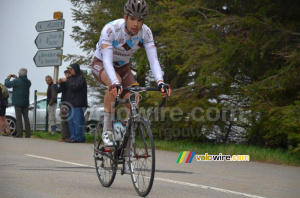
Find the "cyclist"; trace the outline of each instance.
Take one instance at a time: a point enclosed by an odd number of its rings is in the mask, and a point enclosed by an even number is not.
[[[144,20],[148,14],[148,6],[145,0],[128,0],[124,7],[124,15],[122,19],[118,19],[109,23],[102,28],[100,39],[96,46],[97,47],[92,64],[92,72],[95,79],[108,87],[105,95],[104,104],[104,121],[102,138],[106,146],[110,146],[115,145],[111,135],[113,130],[112,127],[112,122],[115,110],[112,106],[119,90],[121,94],[120,98],[128,98],[130,93],[122,92],[122,87],[126,87],[131,85],[136,82],[132,73],[129,61],[132,56],[139,48],[144,47],[148,58],[153,75],[164,97],[166,97],[166,92],[171,93],[170,86],[164,83],[161,68],[158,60],[157,53],[152,34],[150,28],[144,24]],[[129,113],[129,103],[126,107]]]

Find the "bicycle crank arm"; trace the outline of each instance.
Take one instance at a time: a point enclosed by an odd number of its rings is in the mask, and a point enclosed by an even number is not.
[[[99,150],[95,148],[95,151],[99,154],[103,155],[107,157],[113,161],[114,161],[115,164],[116,162],[116,161],[111,154],[109,154],[103,151]],[[96,157],[95,154],[94,157]]]

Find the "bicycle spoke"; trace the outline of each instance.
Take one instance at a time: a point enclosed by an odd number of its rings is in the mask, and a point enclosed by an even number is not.
[[[133,146],[131,143],[130,156],[130,163],[134,170],[131,173],[133,183],[135,188],[139,195],[146,196],[150,191],[152,187],[153,183],[155,168],[155,155],[154,144],[150,127],[148,123],[141,118],[143,120],[138,123],[138,127],[136,127],[135,138],[136,146],[134,150]],[[136,155],[133,151],[136,150]]]
[[[104,147],[101,137],[102,131],[101,120],[100,120],[97,125],[96,131],[95,133],[94,148],[95,146],[94,153],[95,165],[98,178],[100,182],[104,187],[109,187],[113,182],[116,174],[116,170],[117,164],[110,158],[113,158],[114,154],[114,150],[112,149],[107,150],[109,152],[105,153],[111,157],[104,155],[97,151],[101,150],[105,150],[106,149],[100,149]]]

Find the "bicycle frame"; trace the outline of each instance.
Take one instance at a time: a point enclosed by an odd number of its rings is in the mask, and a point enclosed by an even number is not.
[[[137,91],[131,91],[129,99],[120,100],[118,99],[115,105],[115,107],[119,104],[123,104],[130,103],[130,117],[128,121],[129,124],[127,126],[125,135],[121,144],[117,143],[116,148],[107,148],[110,149],[116,149],[118,160],[114,159],[114,156],[109,155],[106,151],[102,151],[95,148],[94,149],[101,154],[104,155],[109,158],[116,163],[120,164],[123,163],[124,159],[123,160],[125,150],[128,142],[131,137],[131,140],[134,146],[134,154],[136,157],[136,150],[135,145],[136,147],[135,140],[135,128],[134,126],[136,122],[139,122],[138,106],[137,104],[136,95]],[[119,157],[121,157],[121,161],[119,161]],[[143,136],[143,134],[140,135]],[[130,130],[129,128],[130,125]],[[143,157],[142,155],[141,158]]]
[[[129,99],[119,99],[120,93],[118,93],[114,107],[116,107],[120,104],[123,104],[130,103],[130,118],[129,118],[126,130],[123,141],[122,141],[121,145],[117,144],[116,149],[118,160],[114,159],[114,156],[107,154],[107,152],[99,150],[95,148],[96,151],[103,155],[104,155],[109,158],[116,163],[120,164],[123,163],[124,159],[123,160],[125,150],[129,140],[131,139],[133,145],[134,151],[134,156],[141,158],[145,158],[149,156],[136,156],[136,152],[135,131],[135,123],[139,122],[140,120],[140,116],[138,113],[138,106],[136,98],[136,94],[140,92],[151,91],[160,91],[158,88],[154,87],[150,87],[146,88],[146,87],[133,86],[131,87],[124,88],[124,91],[130,91],[130,95]],[[165,102],[166,98],[163,98],[163,100],[159,106],[163,106]],[[144,134],[139,133],[143,139],[144,139]],[[147,154],[148,152],[147,147],[145,147]],[[120,162],[118,157],[122,157]],[[128,128],[130,125],[130,129]]]
[[[130,113],[125,132],[122,141],[115,141],[115,146],[108,146],[102,145],[103,141],[102,140],[98,141],[100,133],[95,134],[94,149],[95,164],[99,182],[105,187],[110,187],[114,181],[118,168],[118,164],[122,164],[121,175],[130,171],[132,181],[135,189],[138,194],[143,197],[148,195],[151,190],[153,184],[155,171],[155,147],[151,127],[148,120],[138,114],[139,102],[140,100],[138,96],[139,92],[152,91],[161,91],[160,89],[151,87],[146,88],[144,87],[139,87],[137,83],[130,87],[124,88],[123,91],[129,91],[130,95],[128,99],[119,100],[120,93],[119,89],[114,107],[116,108],[119,103],[122,104],[130,103]],[[116,133],[114,125],[113,127],[113,138]],[[161,107],[165,102],[166,98],[165,97],[160,105]],[[102,125],[98,124],[99,128]]]

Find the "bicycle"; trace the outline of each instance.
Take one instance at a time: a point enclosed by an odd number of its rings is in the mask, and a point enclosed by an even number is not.
[[[118,165],[122,163],[121,174],[124,175],[125,163],[129,164],[130,173],[134,188],[139,195],[143,197],[147,196],[151,190],[153,183],[155,171],[155,148],[152,133],[150,126],[149,121],[138,114],[138,110],[137,97],[140,92],[153,91],[161,91],[156,87],[141,87],[137,84],[133,84],[132,86],[122,89],[125,91],[130,91],[130,95],[129,99],[119,99],[119,93],[118,95],[114,107],[116,107],[120,104],[130,103],[130,116],[127,123],[123,141],[116,141],[116,146],[105,147],[101,138],[102,132],[101,122],[100,120],[95,134],[94,145],[94,154],[95,166],[98,178],[103,187],[107,187],[111,186],[115,178],[118,169]],[[163,98],[163,100],[159,106],[163,106],[167,98]]]

